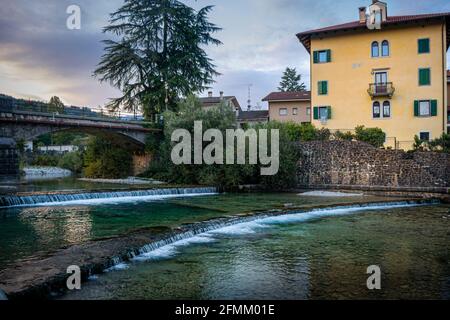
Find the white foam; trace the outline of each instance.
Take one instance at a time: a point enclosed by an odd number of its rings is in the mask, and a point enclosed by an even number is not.
[[[125,270],[129,268],[129,265],[126,263],[121,262],[121,263],[116,264],[104,270],[104,272],[109,272],[114,271]]]
[[[166,259],[178,254],[178,248],[188,246],[194,244],[200,244],[209,243],[217,240],[209,235],[209,234],[206,233],[194,236],[189,238],[183,239],[170,244],[165,245],[161,247],[140,255],[132,259],[136,261],[140,261],[157,260]]]
[[[320,191],[309,191],[311,192],[307,192],[298,194],[300,196],[304,196],[323,197],[360,197],[364,195],[361,193],[348,193],[340,192]]]
[[[133,260],[140,261],[157,260],[170,258],[179,253],[177,249],[180,247],[195,244],[207,243],[215,240],[214,236],[221,235],[227,235],[236,236],[255,233],[258,229],[267,228],[271,225],[282,224],[297,223],[319,218],[354,214],[358,212],[376,210],[382,210],[420,206],[420,204],[401,202],[402,203],[376,204],[364,206],[319,209],[306,212],[287,214],[276,216],[255,218],[255,220],[247,221],[225,226],[177,241],[173,243],[164,245],[159,248],[153,250],[135,257]]]
[[[189,194],[158,195],[138,196],[131,196],[112,198],[88,199],[72,200],[68,201],[54,202],[40,203],[33,205],[38,207],[59,206],[82,205],[88,205],[92,206],[106,204],[112,204],[110,205],[125,203],[131,203],[148,202],[164,200],[174,198],[194,197],[203,196],[208,196],[217,195],[217,193],[191,193]],[[21,205],[24,206],[31,206],[29,205]]]

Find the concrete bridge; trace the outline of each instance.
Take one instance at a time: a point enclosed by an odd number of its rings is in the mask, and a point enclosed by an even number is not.
[[[17,142],[20,141],[29,142],[44,134],[65,131],[84,133],[102,137],[102,138],[113,141],[120,146],[136,154],[143,153],[145,144],[146,137],[150,134],[154,134],[160,131],[159,129],[150,129],[145,127],[146,122],[140,121],[127,121],[106,117],[88,117],[50,113],[19,110],[14,110],[0,107],[0,138],[9,138]],[[10,165],[16,161],[4,158],[12,156],[13,150],[10,142],[8,147],[2,148],[9,151],[0,152],[0,161],[4,166],[7,162]],[[0,168],[0,175],[8,173],[15,172],[14,168]]]
[[[136,148],[142,148],[145,143],[146,135],[161,131],[157,129],[151,129],[145,128],[145,123],[141,121],[126,121],[103,117],[96,118],[92,117],[84,117],[69,115],[63,115],[15,110],[11,110],[7,111],[0,108],[0,136],[12,138],[17,140],[31,141],[44,134],[48,133],[52,133],[64,130],[105,136],[113,139],[117,142],[121,142]]]

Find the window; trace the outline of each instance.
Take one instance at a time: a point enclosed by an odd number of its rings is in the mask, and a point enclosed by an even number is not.
[[[414,115],[417,117],[424,117],[437,116],[438,112],[437,104],[437,100],[425,100],[417,101],[417,99],[414,103]]]
[[[320,107],[319,110],[319,119],[323,120],[328,119],[330,119],[329,114],[329,108],[327,107]]]
[[[298,113],[298,108],[293,108],[293,115],[297,115]]]
[[[430,133],[428,132],[420,132],[420,140],[423,141],[430,141]]]
[[[306,109],[306,113],[309,117],[311,114],[311,107],[307,107]]]
[[[288,111],[287,108],[280,108],[279,113],[280,116],[286,116],[288,115]]]
[[[382,56],[386,56],[385,57],[390,55],[390,53],[389,42],[386,40],[385,39],[382,43]]]
[[[318,94],[320,95],[324,95],[328,94],[328,81],[319,81],[318,84]]]
[[[391,108],[390,103],[389,101],[385,101],[383,104],[383,118],[389,118],[391,115]]]
[[[316,120],[324,120],[331,119],[331,107],[329,106],[321,106],[319,107],[314,107],[314,113],[313,118]]]
[[[313,56],[314,63],[326,63],[331,62],[331,50],[322,50],[320,51],[314,51]]]
[[[381,110],[380,103],[378,102],[374,102],[373,105],[373,118],[377,118],[375,119],[381,118]]]
[[[373,42],[372,45],[372,57],[379,57],[379,46],[378,42]]]
[[[418,53],[421,54],[430,53],[430,39],[419,39],[418,42]]]
[[[420,101],[419,104],[419,110],[418,115],[421,116],[430,116],[431,114],[431,110],[430,101]]]
[[[431,85],[431,71],[429,68],[425,68],[423,69],[419,69],[419,86],[426,86]]]

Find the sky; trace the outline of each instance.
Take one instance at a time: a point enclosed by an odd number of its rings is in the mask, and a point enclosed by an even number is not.
[[[102,40],[109,38],[101,29],[108,24],[109,15],[123,5],[123,0],[0,0],[0,92],[17,97],[47,101],[54,95],[59,96],[65,104],[95,107],[102,106],[111,98],[120,96],[120,92],[106,84],[102,84],[92,76],[103,52]],[[247,106],[248,90],[250,83],[252,107],[266,109],[266,104],[260,101],[269,93],[277,90],[282,74],[286,67],[295,67],[309,88],[309,55],[294,34],[299,32],[358,19],[358,7],[370,5],[370,0],[184,0],[182,2],[197,9],[207,5],[215,5],[209,20],[224,29],[214,36],[222,41],[224,45],[205,48],[221,74],[211,89],[217,96],[221,90],[227,95],[236,95],[244,110]],[[450,0],[424,0],[418,1],[388,0],[388,15],[402,15],[441,12],[450,12]],[[67,7],[74,4],[81,7],[81,30],[70,30],[66,28]]]

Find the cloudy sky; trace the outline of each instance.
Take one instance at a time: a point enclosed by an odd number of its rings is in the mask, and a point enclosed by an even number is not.
[[[116,97],[121,94],[106,84],[101,84],[91,76],[103,52],[102,40],[108,37],[100,31],[107,23],[109,14],[121,6],[124,0],[0,0],[0,92],[19,97],[47,100],[56,94],[67,104],[96,107],[104,104],[112,97]],[[209,19],[224,29],[217,36],[224,44],[218,47],[211,47],[207,49],[222,75],[216,79],[213,91],[217,93],[222,90],[229,95],[236,95],[242,106],[246,106],[248,85],[252,84],[252,103],[266,107],[260,100],[268,93],[276,90],[283,70],[288,66],[297,68],[309,87],[309,55],[295,37],[296,33],[314,28],[356,20],[358,16],[358,7],[370,4],[370,0],[183,0],[186,4],[199,8],[206,5],[216,5]],[[396,15],[437,12],[450,12],[450,0],[407,1],[403,0],[388,0],[389,15]],[[72,4],[80,5],[82,12],[82,30],[67,30],[66,25],[66,8]]]

